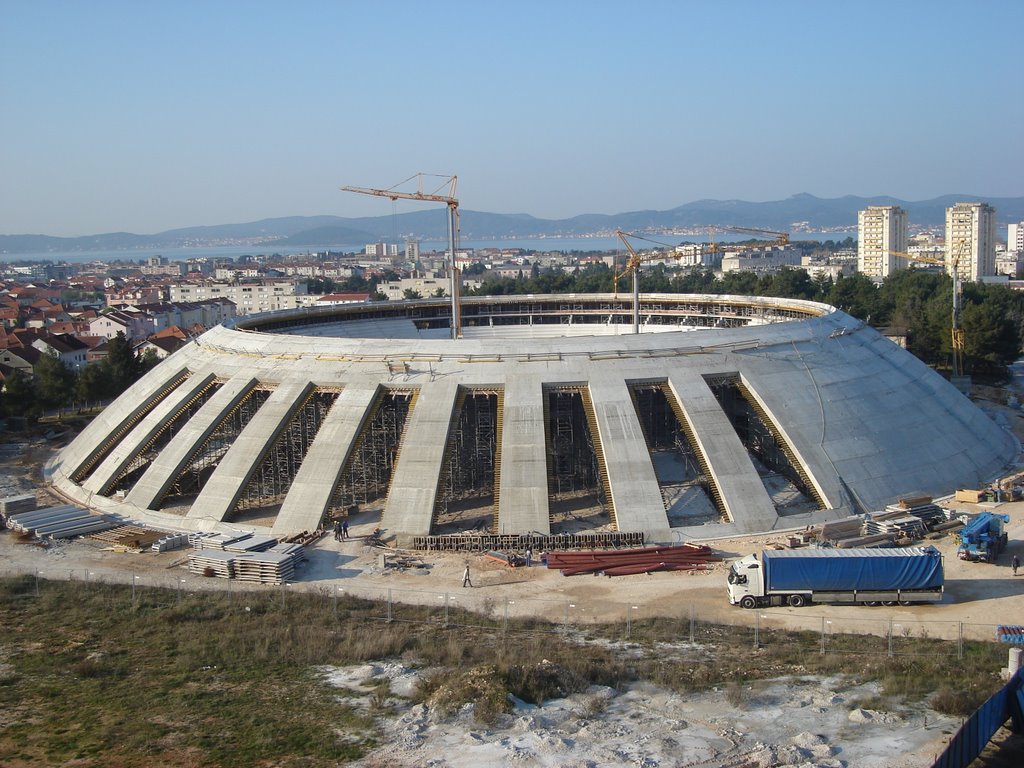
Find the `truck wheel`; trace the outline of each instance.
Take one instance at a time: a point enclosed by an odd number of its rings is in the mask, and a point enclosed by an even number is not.
[[[787,603],[792,607],[798,608],[805,606],[806,599],[804,595],[798,594],[793,594],[788,596]]]
[[[913,601],[907,600],[903,600],[899,601],[899,606],[910,606],[914,604]]]
[[[752,609],[756,607],[756,599],[752,596],[748,595],[741,598],[740,604],[743,608],[748,609]]]
[[[877,601],[867,601],[866,600],[865,605],[871,607],[875,607],[879,606],[880,603]]]
[[[897,601],[882,601],[882,605],[887,607],[891,607],[897,605]]]

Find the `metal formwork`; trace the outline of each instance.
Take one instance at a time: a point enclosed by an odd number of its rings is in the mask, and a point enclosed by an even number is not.
[[[418,389],[381,389],[369,411],[365,424],[356,441],[325,514],[329,516],[344,510],[352,505],[363,504],[385,497],[388,491],[391,477],[397,460],[407,420],[415,404]]]
[[[236,506],[235,511],[254,509],[278,504],[284,499],[323,421],[338,395],[337,391],[325,391],[321,389],[313,389],[307,394],[302,403],[291,416],[286,427],[274,442],[246,486]]]
[[[217,427],[207,439],[197,447],[162,499],[158,500],[155,506],[160,509],[171,504],[178,498],[188,497],[199,493],[222,458],[245,427],[270,396],[272,389],[264,386],[256,386],[249,390],[246,394],[220,421]]]

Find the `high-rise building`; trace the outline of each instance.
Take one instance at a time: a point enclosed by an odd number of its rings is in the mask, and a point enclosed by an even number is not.
[[[899,254],[907,252],[907,212],[898,206],[870,206],[858,212],[858,271],[875,280],[882,280],[894,271],[907,268],[908,260]]]
[[[955,255],[959,254],[959,265],[958,270],[961,280],[972,281],[995,274],[996,218],[996,210],[985,203],[965,203],[961,202],[947,209],[945,235],[947,273],[951,268],[952,261]]]
[[[1020,252],[1024,251],[1024,221],[1017,223],[1012,223],[1008,225],[1007,245],[1007,251],[1011,252],[1015,251]]]

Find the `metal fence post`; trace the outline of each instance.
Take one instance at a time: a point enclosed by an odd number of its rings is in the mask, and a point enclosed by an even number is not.
[[[826,629],[825,618],[826,617],[822,616],[821,623],[821,642],[820,655],[825,655],[826,651],[826,647],[825,630]]]
[[[444,615],[443,626],[448,627],[449,623],[449,593],[446,592],[444,595]]]
[[[392,591],[390,587],[387,592],[387,621],[389,624],[392,620]]]
[[[893,656],[893,621],[891,616],[888,623],[888,656],[891,657]]]
[[[963,658],[963,621],[958,622],[958,660]]]
[[[760,620],[761,616],[758,610],[755,614],[754,642],[754,648],[756,649],[760,647],[759,636],[760,624]]]
[[[692,645],[695,640],[695,609],[693,604],[691,603],[689,613],[689,641]]]

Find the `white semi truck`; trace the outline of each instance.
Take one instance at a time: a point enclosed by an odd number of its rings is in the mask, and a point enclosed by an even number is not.
[[[747,608],[784,605],[799,607],[811,602],[877,605],[909,604],[941,601],[944,587],[942,556],[934,547],[916,548],[866,549],[818,549],[764,550],[759,560],[756,554],[735,561],[728,571],[729,603]]]

